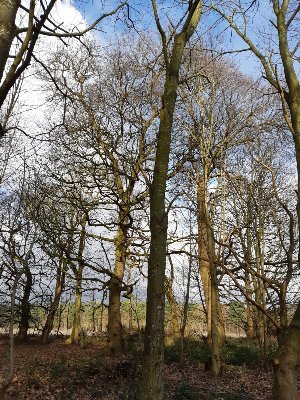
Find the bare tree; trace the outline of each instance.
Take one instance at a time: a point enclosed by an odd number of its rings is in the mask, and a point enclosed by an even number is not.
[[[116,13],[127,3],[126,1],[120,4],[113,10],[98,17],[92,24],[81,31],[75,27],[71,32],[63,28],[62,24],[56,22],[55,18],[51,14],[55,5],[58,0],[51,0],[45,5],[41,0],[35,1],[30,1],[28,9],[26,3],[20,0],[5,0],[1,2],[0,9],[1,18],[0,23],[0,103],[0,109],[10,91],[25,70],[30,64],[32,60],[36,58],[34,52],[37,42],[40,36],[50,36],[60,38],[79,38],[89,31],[96,27],[103,19]],[[27,18],[27,22],[25,26],[17,27],[19,14],[24,14]],[[3,136],[5,132],[2,125],[0,125],[0,135]],[[14,49],[13,43],[16,43],[16,49]],[[17,54],[12,54],[15,50]]]
[[[298,184],[298,196],[297,207],[298,225],[300,221],[300,83],[297,71],[299,64],[299,29],[297,29],[297,23],[300,10],[299,4],[289,0],[272,0],[271,4],[265,7],[270,16],[269,30],[274,32],[275,41],[268,54],[247,34],[246,27],[248,23],[247,13],[252,10],[242,1],[237,13],[232,3],[228,2],[229,8],[211,5],[213,9],[227,21],[230,26],[245,43],[261,64],[265,78],[276,91],[281,98],[282,112],[294,141],[297,166]],[[299,303],[289,326],[282,330],[280,340],[275,371],[274,394],[276,400],[294,400],[298,397],[297,390],[298,370],[300,362],[300,336],[299,332],[300,320],[300,305]],[[279,57],[277,61],[274,57],[275,52]],[[253,1],[252,5],[257,4]]]

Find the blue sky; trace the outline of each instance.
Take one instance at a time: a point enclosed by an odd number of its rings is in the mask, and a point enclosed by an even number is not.
[[[83,15],[89,24],[96,20],[101,15],[114,9],[121,2],[113,0],[104,1],[97,0],[73,0],[73,4]],[[142,29],[148,31],[156,31],[153,18],[151,4],[151,0],[132,0],[130,2],[132,19],[136,21],[137,30]],[[211,32],[220,48],[230,50],[237,49],[241,49],[246,47],[242,40],[233,32],[227,28],[227,23],[218,21],[215,27]],[[119,13],[120,19],[110,18],[103,20],[99,26],[100,31],[98,37],[105,42],[114,38],[117,34],[120,35],[124,30],[128,32],[128,28],[122,21],[127,17],[122,18],[122,12]],[[258,77],[261,75],[261,68],[259,64],[253,57],[250,51],[238,54],[234,54],[228,57],[236,63],[243,72]],[[269,18],[267,10],[270,6],[264,2],[260,5],[260,9],[253,14],[253,18],[250,22],[253,29],[248,29],[249,33],[252,37],[257,35],[253,30],[257,31],[258,24],[263,28],[269,24]],[[174,6],[174,1],[168,0],[158,1],[159,11],[163,23],[167,11],[175,19],[181,14],[178,12],[179,6]],[[204,15],[200,24],[198,36],[201,36],[201,32],[205,32],[218,18],[215,16],[208,17]],[[168,27],[165,22],[164,26]]]

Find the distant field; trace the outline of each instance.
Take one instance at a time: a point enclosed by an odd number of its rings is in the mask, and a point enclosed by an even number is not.
[[[93,304],[89,303],[85,303],[82,308],[81,320],[82,326],[86,334],[90,335],[97,333],[105,332],[107,323],[107,309],[105,305],[101,310],[101,304],[97,303]],[[130,302],[123,302],[121,310],[123,326],[125,331],[132,332],[144,329],[145,325],[146,305],[142,302],[135,304],[131,307]],[[243,327],[243,311],[234,304],[232,305],[224,305],[223,308],[226,336],[231,337],[246,337]],[[189,305],[189,316],[186,330],[186,334],[192,336],[207,336],[207,328],[204,310],[201,305],[195,303]],[[56,316],[52,335],[69,335],[72,329],[73,315],[73,306],[69,304],[61,304],[60,308]],[[29,330],[29,334],[38,334],[42,329],[45,319],[44,310],[38,307],[32,307],[32,316],[31,327]],[[166,334],[171,334],[172,327],[170,317],[170,311],[167,303],[166,307],[165,328]],[[0,327],[0,333],[8,333],[8,326],[3,321]],[[17,332],[17,325],[15,330]]]

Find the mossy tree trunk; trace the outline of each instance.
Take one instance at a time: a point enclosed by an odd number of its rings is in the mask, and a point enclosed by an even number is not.
[[[59,261],[59,265],[57,269],[56,284],[54,292],[54,297],[52,302],[50,306],[50,310],[48,314],[42,331],[42,335],[41,339],[43,344],[49,343],[49,337],[53,327],[55,315],[58,309],[60,302],[61,295],[63,291],[65,283],[65,279],[67,267],[67,262],[65,258]]]
[[[283,1],[282,6],[278,7],[277,1],[273,0],[274,11],[277,18],[277,22],[280,54],[283,65],[286,83],[289,91],[285,91],[280,87],[283,98],[283,113],[285,114],[284,99],[286,102],[290,112],[290,121],[288,115],[284,115],[290,127],[292,133],[295,146],[297,169],[298,184],[297,197],[297,206],[298,228],[300,224],[300,83],[294,67],[292,54],[289,48],[288,37],[288,31],[291,21],[287,22],[287,9],[289,1]],[[292,320],[289,326],[281,332],[279,339],[279,347],[276,359],[278,363],[276,361],[274,388],[274,400],[294,400],[299,399],[298,381],[300,370],[300,304],[299,302]],[[300,257],[297,262],[300,262]]]
[[[262,208],[258,213],[257,222],[256,242],[255,246],[256,258],[256,265],[257,271],[261,276],[265,276],[264,265],[265,260],[264,251],[264,212]],[[256,323],[257,337],[261,351],[265,361],[266,357],[266,325],[267,323],[265,314],[258,310],[257,309]],[[255,280],[256,283],[255,298],[256,303],[260,305],[264,309],[266,309],[266,299],[265,286],[263,281],[259,276]]]
[[[170,149],[172,126],[177,94],[179,71],[185,46],[189,39],[196,29],[202,13],[202,1],[191,1],[189,10],[180,33],[175,34],[170,57],[165,33],[161,25],[155,0],[152,0],[153,9],[157,27],[161,35],[165,65],[165,80],[160,113],[160,121],[157,142],[153,179],[150,190],[150,229],[151,233],[150,252],[148,268],[147,307],[142,380],[140,390],[140,400],[160,400],[164,399],[163,376],[164,352],[164,324],[165,290],[166,247],[168,222],[165,207],[165,197]]]
[[[166,295],[170,308],[170,313],[172,328],[172,338],[175,342],[177,340],[176,339],[180,338],[180,310],[177,302],[174,295],[173,290],[173,279],[168,277],[166,277],[166,281],[165,285]]]
[[[246,332],[247,338],[251,340],[254,339],[255,335],[254,325],[253,312],[253,306],[249,300],[246,300]],[[247,296],[247,298],[252,298],[252,295],[253,291],[251,287],[251,282],[250,275],[248,271],[245,271],[245,289]]]
[[[217,273],[217,269],[215,263],[211,261],[211,272],[210,270],[211,278],[211,306],[210,310],[211,318],[211,358],[212,356],[211,371],[212,375],[215,377],[219,375],[221,365],[220,352],[220,342],[221,338],[219,332],[218,306],[219,304],[218,292]]]
[[[76,282],[75,293],[75,299],[73,319],[72,331],[70,336],[66,342],[70,344],[76,343],[77,345],[80,341],[81,327],[81,316],[82,294],[82,281],[84,268],[83,255],[84,250],[85,246],[86,234],[86,222],[84,219],[81,223],[81,229],[77,256],[78,264],[78,268],[72,267]]]
[[[299,354],[300,344],[300,303],[288,328],[283,329],[279,337],[279,348],[278,353],[274,361],[275,367],[275,378],[273,391],[274,393],[274,400],[299,400],[298,382],[300,370]]]
[[[207,314],[208,338],[210,344],[212,340],[212,311],[216,306],[217,316],[217,321],[218,341],[221,346],[224,342],[225,338],[225,329],[221,305],[219,297],[219,293],[217,281],[215,277],[215,283],[212,282],[216,267],[214,261],[215,256],[214,244],[214,240],[212,236],[211,223],[207,208],[207,180],[205,172],[204,174],[199,176],[197,184],[197,210],[198,232],[198,243],[199,265],[199,269],[203,286]],[[216,303],[212,308],[212,295]]]
[[[115,259],[114,274],[115,276],[110,279],[108,287],[109,287],[108,323],[107,328],[107,337],[109,350],[112,354],[124,351],[124,345],[122,324],[121,317],[121,300],[122,282],[124,277],[126,260],[127,241],[125,224],[128,218],[124,220],[123,216],[120,216],[120,222],[115,239]]]
[[[247,296],[246,305],[246,330],[247,338],[252,339],[255,337],[254,325],[253,310],[253,306],[248,298],[252,299],[253,291],[251,285],[251,276],[248,270],[246,268],[245,273],[245,288]],[[244,252],[245,258],[247,265],[251,265],[252,261],[252,240],[250,230],[250,210],[248,205],[247,215],[247,219],[246,238],[247,243],[246,248]]]
[[[180,329],[181,339],[181,362],[183,365],[184,359],[184,341],[186,330],[187,325],[189,308],[190,288],[191,281],[192,267],[192,227],[191,212],[190,215],[190,224],[189,253],[190,251],[189,260],[188,273],[187,278],[186,293],[185,293],[183,309],[181,325]]]
[[[75,300],[73,318],[73,322],[71,334],[69,340],[68,338],[68,343],[73,344],[77,344],[80,342],[81,322],[81,315],[82,293],[82,281],[83,267],[79,265],[76,275],[76,279]]]
[[[19,327],[19,330],[16,339],[20,342],[27,340],[29,325],[31,308],[30,301],[29,301],[33,283],[33,279],[32,274],[29,267],[27,263],[25,263],[24,266],[25,279],[25,283],[23,295],[21,302],[20,312],[21,312]]]

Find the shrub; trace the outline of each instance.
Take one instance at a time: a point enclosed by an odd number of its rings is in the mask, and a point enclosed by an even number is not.
[[[245,339],[243,341],[239,340],[230,341],[225,344],[221,350],[221,357],[222,361],[226,364],[235,365],[239,366],[244,365],[250,368],[257,366],[262,364],[263,358],[259,346],[252,342],[250,342]],[[274,356],[277,347],[271,344],[267,347],[267,361],[270,365]]]
[[[204,363],[210,355],[210,351],[209,347],[206,342],[200,339],[200,340],[188,338],[184,338],[183,344],[184,356],[191,360],[200,361],[198,362]],[[181,340],[179,339],[172,345],[165,347],[165,361],[167,365],[173,362],[179,362],[181,354]]]

